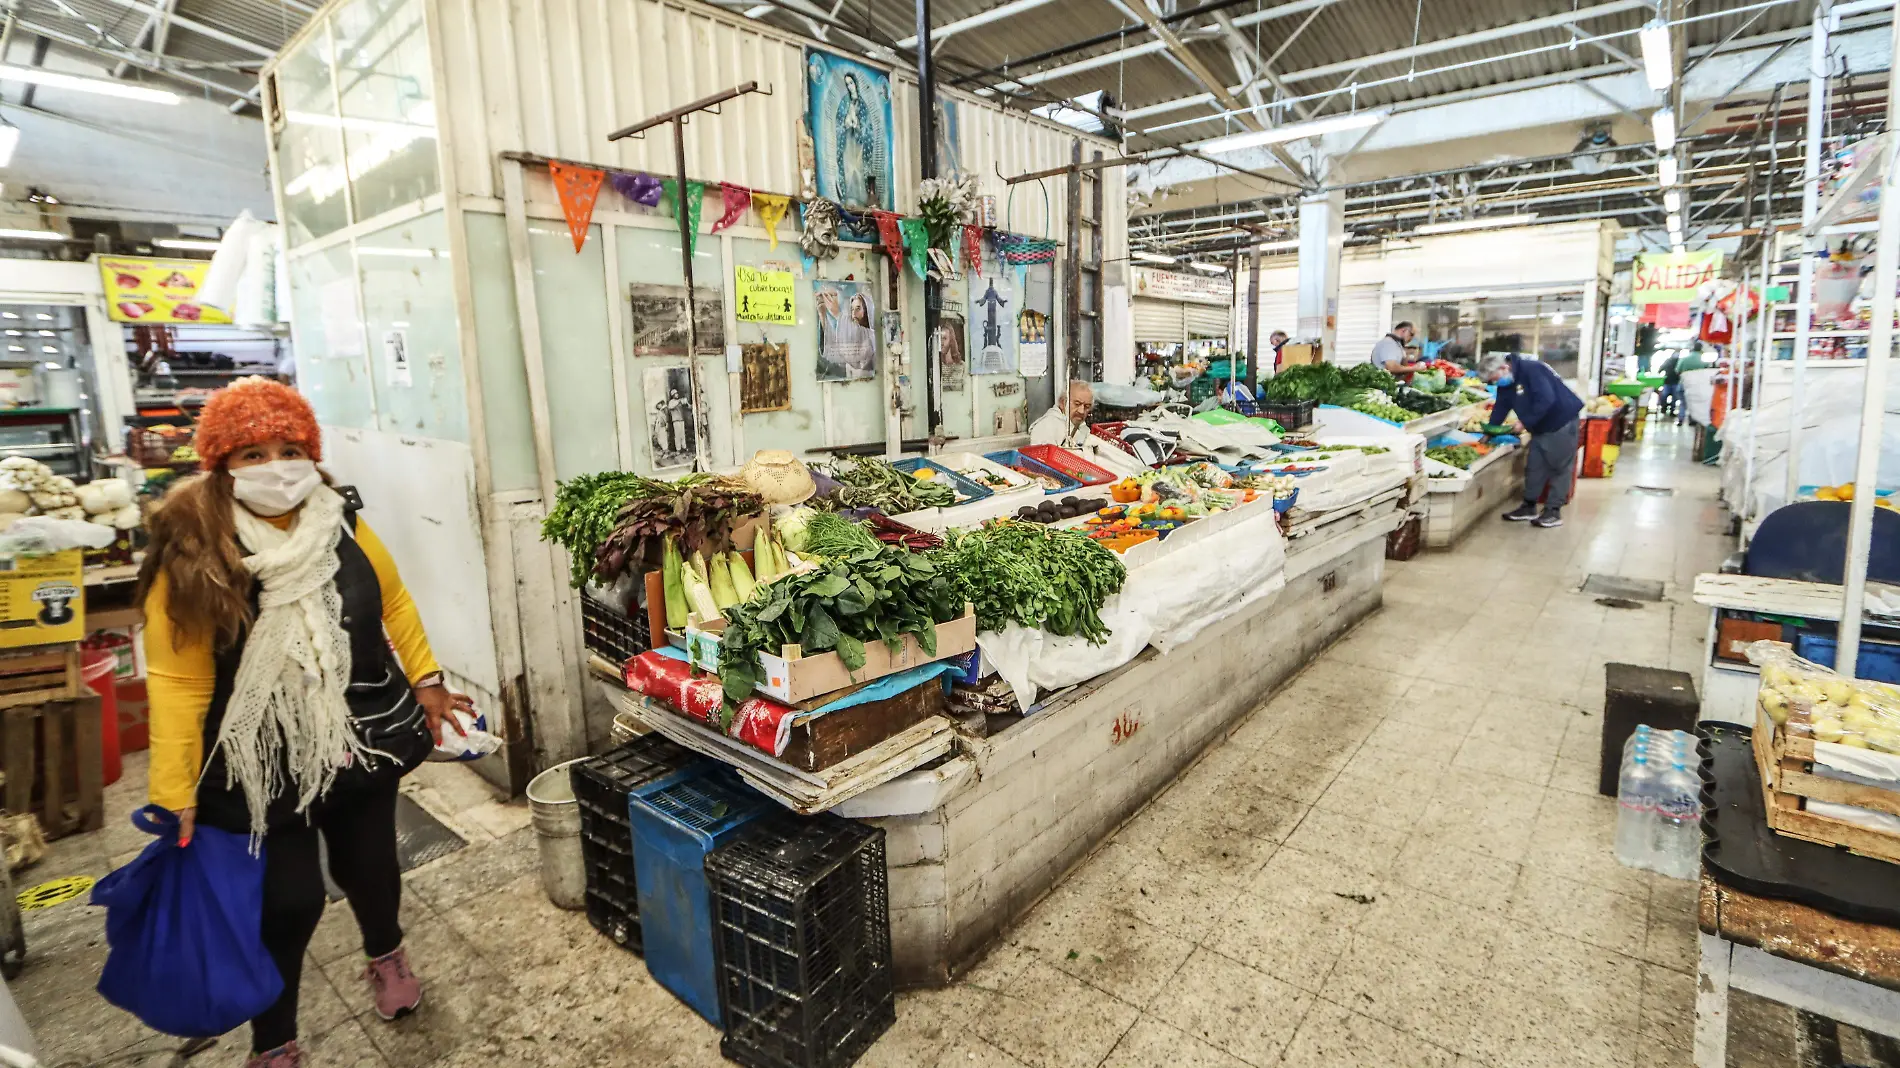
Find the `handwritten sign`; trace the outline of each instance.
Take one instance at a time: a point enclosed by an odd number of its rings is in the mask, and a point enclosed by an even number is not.
[[[735,265],[737,316],[738,320],[789,325],[796,325],[793,273],[787,271],[763,270],[742,265]]]
[[[1695,300],[1699,286],[1718,278],[1722,263],[1722,253],[1718,249],[1694,252],[1638,255],[1635,260],[1632,284],[1632,303],[1639,305],[1661,303],[1682,303]]]

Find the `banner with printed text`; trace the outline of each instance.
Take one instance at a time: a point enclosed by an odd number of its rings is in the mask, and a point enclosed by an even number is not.
[[[1683,303],[1693,301],[1702,285],[1719,277],[1723,258],[1721,250],[1705,250],[1695,252],[1652,254],[1640,254],[1635,259],[1632,283],[1632,303],[1639,305],[1663,303]]]
[[[120,322],[169,324],[178,323],[229,324],[232,320],[225,311],[196,302],[197,293],[204,280],[211,261],[128,256],[109,256],[98,259],[111,320]]]

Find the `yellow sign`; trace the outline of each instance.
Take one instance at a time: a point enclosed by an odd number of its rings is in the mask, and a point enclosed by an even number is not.
[[[794,275],[788,271],[763,270],[737,264],[735,271],[737,305],[737,319],[746,321],[796,325],[794,290]]]
[[[232,321],[225,311],[195,302],[210,261],[162,259],[149,257],[111,256],[98,259],[111,319],[131,323],[194,323],[227,324]]]
[[[77,641],[85,636],[83,592],[83,560],[81,550],[74,549],[43,555],[0,556],[0,647],[6,648]]]
[[[80,896],[94,885],[95,879],[89,876],[78,875],[54,879],[19,892],[16,896],[16,902],[22,910],[31,910],[53,906]]]

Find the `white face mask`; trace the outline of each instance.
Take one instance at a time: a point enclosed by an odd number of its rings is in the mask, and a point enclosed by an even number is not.
[[[282,515],[301,505],[322,481],[313,460],[293,460],[272,461],[231,470],[234,496],[256,514],[268,517]]]

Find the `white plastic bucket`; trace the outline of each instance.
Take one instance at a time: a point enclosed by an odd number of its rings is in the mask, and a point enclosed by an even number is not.
[[[556,765],[533,777],[526,790],[531,809],[531,817],[538,844],[541,883],[551,902],[560,908],[574,910],[583,909],[585,902],[585,870],[581,846],[581,825],[579,809],[571,784],[570,769],[577,760]]]

